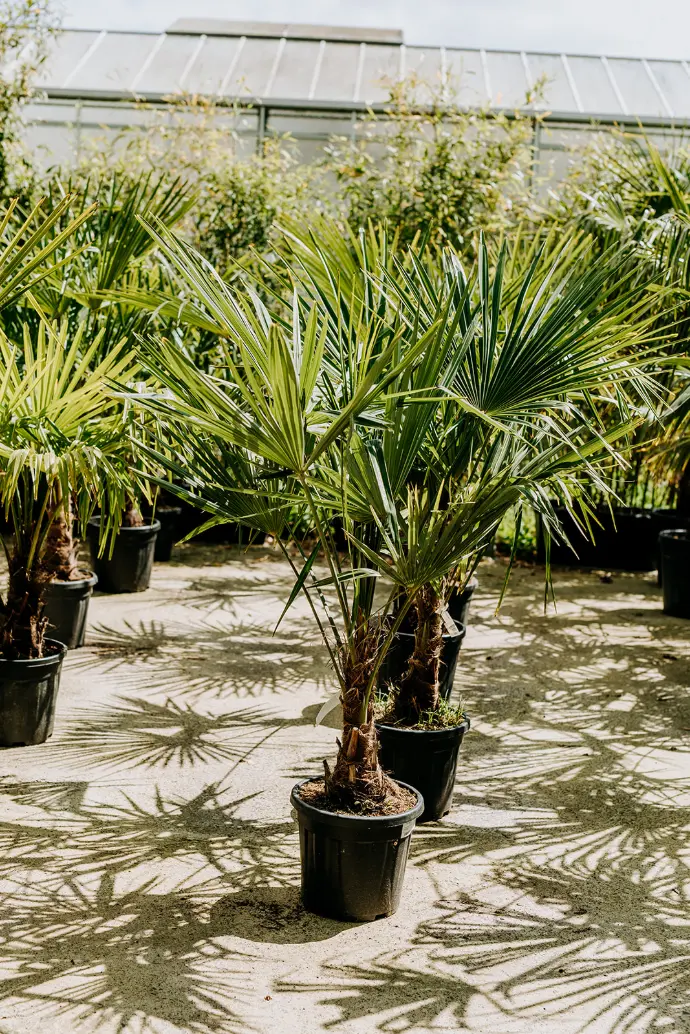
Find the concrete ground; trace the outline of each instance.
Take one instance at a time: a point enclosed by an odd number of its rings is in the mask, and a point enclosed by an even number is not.
[[[637,1034],[690,1031],[690,671],[690,623],[663,616],[653,578],[621,575],[605,585],[596,574],[563,572],[555,576],[558,609],[543,615],[543,571],[520,568],[499,618],[493,613],[505,568],[502,560],[485,561],[455,685],[474,721],[463,747],[453,811],[447,819],[416,831],[402,905],[396,916],[365,925],[338,923],[307,915],[299,904],[298,844],[288,801],[291,785],[333,754],[334,731],[312,723],[334,684],[302,602],[289,613],[275,638],[270,633],[290,588],[287,565],[267,553],[190,545],[177,551],[173,564],[156,566],[151,590],[139,596],[93,598],[88,648],[70,654],[65,664],[55,733],[48,745],[0,752],[0,1034],[240,1034],[273,1032],[539,1034]]]

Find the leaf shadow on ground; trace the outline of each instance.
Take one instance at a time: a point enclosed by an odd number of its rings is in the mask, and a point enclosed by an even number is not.
[[[326,653],[320,641],[300,628],[287,628],[274,635],[265,628],[250,624],[223,628],[208,621],[163,623],[154,619],[125,623],[122,627],[95,626],[89,637],[88,647],[69,659],[69,668],[79,673],[98,671],[118,677],[118,683],[131,691],[163,689],[167,696],[191,701],[212,697],[247,697],[289,692],[308,684],[313,685],[315,693],[321,693],[334,682]]]
[[[216,782],[187,798],[156,792],[145,804],[120,791],[103,803],[99,789],[76,781],[23,781],[7,778],[0,783],[5,818],[0,825],[0,987],[5,1007],[40,1020],[46,1030],[60,1018],[74,1030],[156,1033],[167,1025],[197,1034],[250,1032],[253,1028],[245,1019],[261,969],[252,942],[301,943],[327,939],[341,932],[343,925],[306,914],[299,900],[299,852],[293,821],[263,821],[242,817],[251,798],[237,798]]]
[[[135,697],[115,697],[111,702],[70,709],[66,717],[61,720],[56,735],[42,751],[46,759],[79,768],[88,768],[95,765],[108,771],[175,766],[185,767],[225,761],[236,764],[246,762],[260,748],[270,746],[273,737],[284,729],[312,725],[319,708],[318,704],[309,705],[296,717],[288,719],[271,707],[251,706],[213,712],[168,699],[161,702]]]
[[[566,579],[557,589],[562,610],[575,603],[579,611],[542,617],[532,588],[508,600],[500,618],[484,620],[487,645],[463,646],[454,689],[475,715],[474,728],[462,746],[452,814],[446,820],[416,828],[412,844],[412,865],[423,868],[439,892],[434,917],[420,922],[405,949],[361,959],[334,958],[322,966],[318,981],[282,978],[276,990],[305,992],[338,1013],[327,1029],[396,1031],[491,1030],[529,1034],[563,1029],[575,1034],[653,1034],[658,1030],[690,1031],[690,741],[689,677],[690,627],[648,608],[654,589],[643,583],[631,593]],[[460,881],[468,890],[447,892]]]

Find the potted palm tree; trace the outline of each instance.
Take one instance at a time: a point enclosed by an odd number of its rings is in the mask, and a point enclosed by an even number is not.
[[[52,730],[60,670],[66,644],[49,636],[49,620],[45,613],[45,593],[56,571],[54,548],[48,561],[45,550],[52,534],[55,547],[55,524],[59,522],[65,542],[60,543],[59,554],[68,555],[72,505],[82,529],[96,505],[106,506],[114,514],[121,508],[130,477],[124,458],[123,437],[118,421],[109,419],[108,379],[117,376],[129,361],[113,352],[88,374],[89,350],[80,355],[80,337],[69,343],[65,330],[41,321],[34,337],[27,325],[21,349],[0,332],[0,362],[2,369],[0,400],[0,502],[14,537],[11,546],[3,538],[9,574],[7,594],[0,603],[0,745],[43,743]]]
[[[514,255],[503,244],[492,261],[487,246],[481,241],[476,277],[465,278],[459,258],[450,248],[439,254],[416,255],[411,263],[391,254],[384,239],[363,235],[347,244],[326,220],[304,227],[288,226],[287,245],[293,273],[304,292],[349,326],[358,326],[373,280],[381,283],[404,323],[430,325],[441,303],[453,328],[456,346],[425,385],[418,370],[405,372],[392,388],[382,426],[369,432],[368,463],[347,467],[349,491],[369,480],[365,495],[379,528],[379,544],[365,553],[374,568],[380,556],[393,572],[392,552],[407,563],[407,579],[418,576],[412,559],[424,555],[422,545],[447,534],[462,550],[452,566],[438,568],[424,558],[432,575],[427,583],[400,581],[394,600],[408,602],[408,629],[402,624],[380,670],[393,692],[380,728],[384,768],[423,791],[426,818],[438,818],[447,810],[462,736],[468,725],[464,716],[445,706],[464,632],[448,620],[447,606],[470,579],[481,555],[472,540],[463,539],[464,522],[471,528],[477,506],[498,477],[507,491],[493,498],[497,523],[514,506],[518,516],[526,498],[556,537],[562,526],[551,498],[562,500],[565,516],[573,515],[575,500],[587,507],[588,484],[604,496],[611,485],[596,458],[597,451],[610,469],[626,467],[612,443],[626,437],[639,419],[633,414],[656,403],[658,391],[644,368],[654,356],[652,302],[623,253],[610,253],[592,265],[580,240],[550,241]],[[423,488],[414,512],[425,516],[408,542],[409,491]],[[396,398],[406,391],[416,404],[396,412]],[[607,437],[598,427],[601,406],[609,406]],[[335,297],[340,277],[345,282],[344,301]]]
[[[317,544],[298,566],[285,551],[295,570],[295,586],[288,605],[303,592],[326,644],[340,688],[345,720],[335,765],[325,764],[323,777],[307,779],[293,789],[292,800],[300,821],[303,870],[303,898],[308,908],[340,917],[370,919],[393,912],[398,905],[411,832],[424,804],[418,792],[391,779],[381,770],[373,714],[379,665],[397,629],[395,620],[389,630],[373,617],[375,568],[362,563],[362,548],[350,529],[360,513],[374,530],[366,505],[344,506],[345,483],[337,476],[339,457],[348,454],[358,422],[380,421],[386,390],[409,368],[431,369],[452,347],[443,313],[426,328],[385,320],[375,307],[357,329],[358,348],[348,328],[338,329],[317,306],[302,307],[296,298],[290,324],[274,319],[257,298],[235,293],[193,250],[160,227],[152,229],[162,250],[231,347],[226,348],[224,376],[201,372],[174,344],[159,340],[143,349],[141,361],[161,390],[136,400],[157,418],[162,443],[149,457],[172,474],[171,491],[200,505],[215,519],[237,520],[280,536],[295,510],[307,515]],[[335,546],[329,519],[336,512],[346,515],[347,549],[344,556]],[[317,578],[315,563],[322,555],[328,572]]]
[[[440,279],[449,289],[418,296],[413,319],[394,284],[373,276],[357,302],[357,319],[346,318],[354,291],[335,287],[326,304],[301,305],[296,297],[291,324],[272,317],[258,300],[235,295],[213,270],[173,235],[154,228],[160,248],[180,273],[197,306],[231,344],[224,363],[230,378],[201,373],[169,342],[146,348],[142,361],[163,390],[140,400],[165,429],[165,448],[151,456],[176,478],[186,478],[190,488],[183,493],[217,518],[262,522],[271,508],[304,506],[329,570],[326,578],[315,578],[313,549],[298,572],[291,600],[304,591],[323,634],[339,679],[344,725],[335,767],[325,767],[325,778],[296,786],[292,796],[302,827],[304,901],[315,910],[362,918],[385,914],[396,908],[401,857],[412,820],[422,810],[419,800],[405,811],[400,795],[379,767],[374,719],[375,689],[384,657],[416,599],[426,597],[434,621],[439,608],[430,591],[484,550],[502,515],[525,498],[539,497],[534,451],[566,488],[572,487],[563,474],[596,448],[612,452],[606,435],[579,443],[580,424],[566,432],[567,404],[547,428],[530,425],[541,402],[529,394],[526,355],[518,394],[512,398],[514,424],[521,429],[521,470],[509,476],[499,460],[516,432],[491,414],[491,394],[477,405],[473,397],[493,368],[499,332],[488,327],[486,304],[471,305],[471,290],[453,261]],[[532,312],[531,359],[540,358],[542,323],[560,331],[561,351],[551,350],[552,365],[541,361],[545,384],[559,375],[562,391],[585,395],[597,369],[621,383],[643,360],[625,358],[634,336],[623,322],[623,304],[600,315],[595,276],[553,311]],[[487,427],[499,426],[503,434],[488,451],[493,464],[481,479],[459,478],[440,519],[439,497],[415,483],[420,449],[442,400],[450,395],[456,406],[476,419],[475,436],[481,441]],[[374,611],[374,581],[384,572],[406,596],[389,623]],[[371,885],[362,874],[361,841],[378,844]],[[327,517],[338,515],[348,543],[345,557],[335,548]],[[492,388],[496,410],[506,388],[497,389],[511,363],[505,352]],[[465,361],[470,383],[449,393]],[[587,302],[582,322],[568,332],[574,313]],[[425,650],[434,665],[434,636],[426,636]],[[475,358],[487,340],[490,346],[483,367]],[[389,426],[397,426],[397,439],[385,435]],[[326,603],[326,621],[320,618],[318,604]],[[557,528],[546,502],[542,510]],[[337,872],[329,863],[346,860]],[[341,844],[333,855],[326,844]]]

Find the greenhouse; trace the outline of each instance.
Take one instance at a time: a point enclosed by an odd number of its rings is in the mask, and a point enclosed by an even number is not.
[[[686,62],[555,54],[428,48],[404,45],[401,31],[234,22],[210,19],[180,19],[163,34],[62,30],[39,81],[46,97],[30,107],[31,142],[46,153],[47,160],[62,159],[78,151],[85,138],[102,135],[104,126],[118,130],[146,118],[140,103],[159,104],[176,93],[209,95],[238,106],[236,126],[246,148],[256,149],[266,134],[288,134],[298,142],[302,160],[312,160],[332,136],[354,134],[364,112],[385,109],[390,83],[414,74],[430,85],[444,84],[463,107],[510,111],[523,109],[546,114],[534,127],[538,168],[561,173],[570,149],[581,147],[597,126],[626,125],[658,134],[683,130],[690,121],[690,65]],[[532,106],[525,104],[529,94],[540,81],[546,85]]]
[[[0,645],[0,1030],[6,1034],[649,1034],[690,1032],[690,148],[690,66],[682,61],[427,47],[406,43],[402,30],[181,19],[163,33],[71,30],[31,0],[0,0]]]

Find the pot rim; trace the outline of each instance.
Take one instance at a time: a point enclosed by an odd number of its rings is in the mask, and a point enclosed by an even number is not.
[[[55,653],[38,658],[24,658],[10,659],[6,658],[0,654],[0,665],[26,665],[27,667],[36,666],[48,663],[56,663],[62,659],[69,649],[65,644],[58,640],[47,637],[44,640],[44,646],[48,644],[53,644],[59,647],[59,650]]]
[[[478,588],[479,584],[478,576],[475,573],[465,585],[463,589],[459,590],[457,589],[453,590],[459,597],[467,593],[473,593]]]
[[[305,784],[322,779],[322,776],[313,776],[301,780],[293,786],[290,797],[293,804],[297,809],[301,809],[306,813],[322,818],[334,820],[334,824],[350,825],[351,828],[358,823],[376,824],[382,827],[390,826],[394,827],[412,821],[416,821],[424,810],[424,802],[421,793],[415,788],[401,780],[394,780],[398,784],[416,795],[417,801],[415,805],[406,811],[391,815],[358,815],[335,812],[320,808],[305,801],[301,798],[299,791]]]
[[[686,527],[684,528],[676,528],[666,529],[659,532],[659,538],[669,539],[680,536],[683,539],[687,540],[690,535],[690,528]]]
[[[159,531],[161,527],[161,522],[157,519],[139,526],[127,527],[129,526],[121,526],[118,530],[118,535],[124,533],[144,533],[148,532]],[[101,516],[94,516],[88,520],[88,525],[95,528],[100,527]]]
[[[92,570],[87,578],[67,581],[59,579],[53,579],[47,583],[47,587],[59,586],[64,587],[66,591],[74,590],[75,591],[86,586],[90,586],[94,587],[98,581],[98,577]]]
[[[393,725],[380,721],[375,722],[376,728],[383,728],[398,733],[406,733],[420,735],[441,735],[462,730],[467,733],[471,727],[470,716],[466,715],[462,722],[457,725],[436,729],[421,729],[410,727]]]

